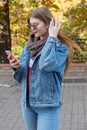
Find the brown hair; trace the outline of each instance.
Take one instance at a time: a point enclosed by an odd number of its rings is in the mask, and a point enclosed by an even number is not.
[[[28,24],[30,24],[30,17],[37,18],[44,22],[46,25],[50,25],[50,22],[53,16],[49,9],[46,7],[45,6],[37,8],[33,11],[32,12],[29,16],[28,19]],[[74,42],[76,41],[71,40],[69,37],[65,36],[64,31],[63,32],[60,28],[58,35],[58,38],[68,46],[69,50],[69,55],[67,59],[66,65],[65,72],[66,73],[69,67],[70,62],[71,64],[72,54],[72,49],[75,48],[81,51],[80,47]]]

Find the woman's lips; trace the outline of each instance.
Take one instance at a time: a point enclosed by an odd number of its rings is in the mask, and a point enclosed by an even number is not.
[[[38,32],[33,32],[35,34]]]

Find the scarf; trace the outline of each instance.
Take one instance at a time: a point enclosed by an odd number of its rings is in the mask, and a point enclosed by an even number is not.
[[[44,39],[40,39],[40,37],[35,37],[34,33],[33,35],[32,33],[27,43],[28,46],[30,50],[31,58],[34,59],[36,55],[37,55],[40,50],[41,52],[41,50],[46,42],[48,36],[47,35]]]

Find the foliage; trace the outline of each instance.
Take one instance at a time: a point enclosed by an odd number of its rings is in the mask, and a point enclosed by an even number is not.
[[[77,40],[78,45],[80,45],[80,47],[82,50],[82,52],[78,52],[77,50],[73,50],[73,63],[86,63],[87,61],[87,39],[76,39],[75,37],[76,42]]]
[[[55,17],[58,17],[62,11],[63,13],[62,28],[63,29],[72,33],[67,34],[69,33],[66,34],[71,37],[76,36],[77,36],[82,39],[83,38],[87,38],[87,19],[87,0],[53,0],[48,0],[50,1],[44,0],[13,0],[9,0],[10,18],[10,23],[12,39],[12,52],[13,50],[14,54],[19,55],[22,49],[28,39],[30,32],[28,29],[27,24],[27,20],[28,16],[32,10],[40,6],[44,5],[48,7],[52,12]],[[76,52],[76,55],[82,55],[84,54],[79,54],[79,52],[78,52],[74,51],[74,56]],[[84,46],[87,48],[87,45]],[[82,43],[81,46],[83,46]],[[21,47],[20,48],[20,49],[17,48]]]
[[[72,32],[71,35],[75,35],[80,37],[81,38],[87,38],[87,4],[86,0],[81,0],[81,2],[80,2],[73,8],[72,8],[65,13],[66,19],[65,25],[67,22],[67,25],[66,26],[69,31]]]

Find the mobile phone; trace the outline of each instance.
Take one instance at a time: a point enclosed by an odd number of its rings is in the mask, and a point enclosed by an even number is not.
[[[13,59],[15,59],[15,62],[17,60],[13,54],[12,55],[11,51],[7,50],[5,50],[5,53],[9,56],[10,56],[11,61]]]

